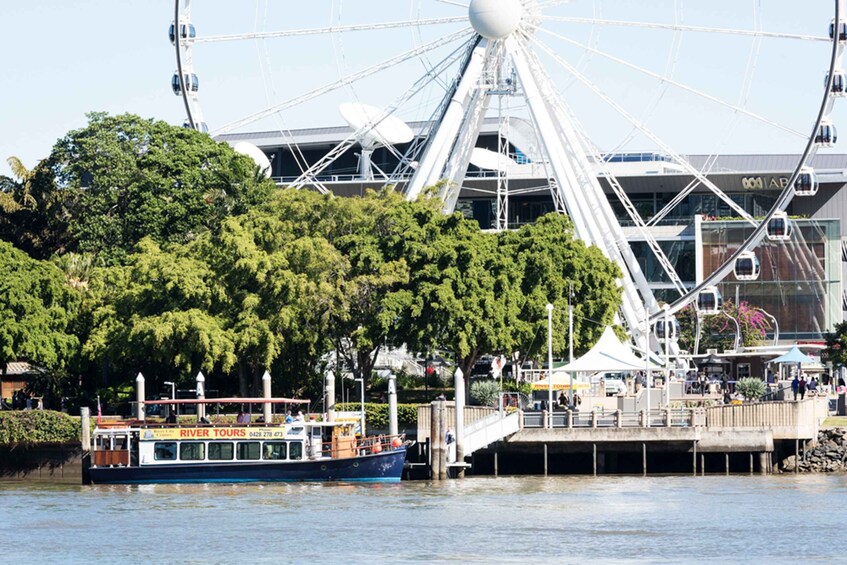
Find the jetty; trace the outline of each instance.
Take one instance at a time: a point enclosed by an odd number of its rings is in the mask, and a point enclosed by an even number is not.
[[[524,410],[508,407],[501,401],[500,408],[463,407],[462,420],[457,427],[456,403],[439,400],[418,407],[418,441],[433,479],[460,476],[465,469],[475,474],[622,474],[689,473],[695,474],[743,472],[767,474],[774,472],[779,461],[794,454],[798,461],[809,445],[816,439],[822,423],[829,413],[829,399],[821,396],[798,401],[775,401],[688,408],[669,408],[633,411],[615,410]]]

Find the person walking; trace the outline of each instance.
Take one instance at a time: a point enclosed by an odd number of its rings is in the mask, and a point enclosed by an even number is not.
[[[803,401],[807,386],[807,384],[804,376],[801,376],[798,385],[798,390],[800,397],[801,401],[802,399]]]
[[[793,398],[796,402],[798,395],[799,389],[799,385],[800,381],[798,377],[795,374],[795,376],[791,383],[791,386],[793,394]]]

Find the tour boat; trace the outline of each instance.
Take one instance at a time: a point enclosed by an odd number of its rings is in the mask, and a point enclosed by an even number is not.
[[[356,421],[319,421],[315,419],[287,422],[263,422],[232,424],[203,423],[200,417],[190,425],[139,421],[98,423],[93,433],[93,447],[88,475],[91,483],[105,484],[313,481],[397,482],[401,479],[408,444],[399,436],[360,437],[355,432]],[[176,405],[239,404],[289,404],[301,402],[289,399],[220,399],[148,401],[144,404]]]

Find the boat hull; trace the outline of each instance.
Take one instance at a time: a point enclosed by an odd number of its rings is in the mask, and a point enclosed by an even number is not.
[[[406,455],[406,448],[370,455],[349,458],[275,462],[269,461],[160,465],[109,467],[91,467],[88,472],[92,484],[134,484],[240,482],[327,482],[331,481],[352,482],[400,482]]]

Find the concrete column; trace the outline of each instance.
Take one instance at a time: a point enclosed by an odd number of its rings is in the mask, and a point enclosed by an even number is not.
[[[544,477],[548,476],[548,445],[545,443],[543,446],[543,463]]]
[[[198,400],[205,400],[205,378],[202,372],[198,372],[196,379],[196,396]],[[197,418],[199,422],[201,418],[205,418],[206,407],[205,404],[197,404]]]
[[[795,460],[794,471],[795,473],[799,473],[799,465],[800,461],[799,456],[799,440],[795,440]]]
[[[760,470],[760,474],[768,474],[768,452],[760,452],[759,454]]]
[[[598,469],[597,452],[597,446],[595,442],[593,445],[592,443],[593,461],[593,474],[596,478]]]
[[[730,459],[729,453],[725,453],[725,471],[726,475],[729,475],[730,471],[730,464],[729,457]]]
[[[693,455],[692,459],[693,467],[693,474],[696,478],[697,474],[697,443],[695,440],[693,443],[693,447],[692,451]]]
[[[754,472],[754,455],[751,451],[749,454],[750,472],[751,476]]]
[[[271,376],[266,369],[262,377],[263,398],[269,401],[272,397],[272,386],[271,388],[272,381]],[[263,419],[266,424],[272,423],[273,414],[272,413],[272,404],[266,401],[263,405]]]
[[[642,443],[642,451],[643,457],[642,462],[643,472],[643,476],[647,477],[647,454],[646,443]]]
[[[81,447],[84,452],[88,452],[91,447],[90,422],[90,409],[87,407],[81,407],[80,411],[81,413]]]
[[[146,398],[145,383],[145,379],[141,373],[139,372],[136,378],[136,419],[143,422],[145,419],[145,409],[144,402]]]
[[[465,385],[464,376],[462,370],[457,367],[454,374],[455,396],[455,424],[456,462],[460,464],[464,463],[464,417],[465,395]],[[459,466],[457,474],[458,478],[464,478],[464,468]]]
[[[328,371],[325,378],[324,398],[327,422],[335,422],[335,376],[332,371]]]
[[[399,431],[397,409],[397,398],[396,375],[392,373],[388,377],[388,401],[389,423],[389,435],[394,436],[398,435]]]
[[[701,471],[701,476],[705,476],[705,454],[701,453],[700,457]]]
[[[431,422],[430,438],[431,444],[431,459],[432,477],[436,480],[445,480],[447,477],[447,455],[446,440],[445,436],[446,432],[446,402],[441,400],[431,402],[432,417]]]
[[[499,473],[499,467],[498,462],[499,464],[498,457],[498,452],[495,447],[494,456],[494,476],[497,477]]]

